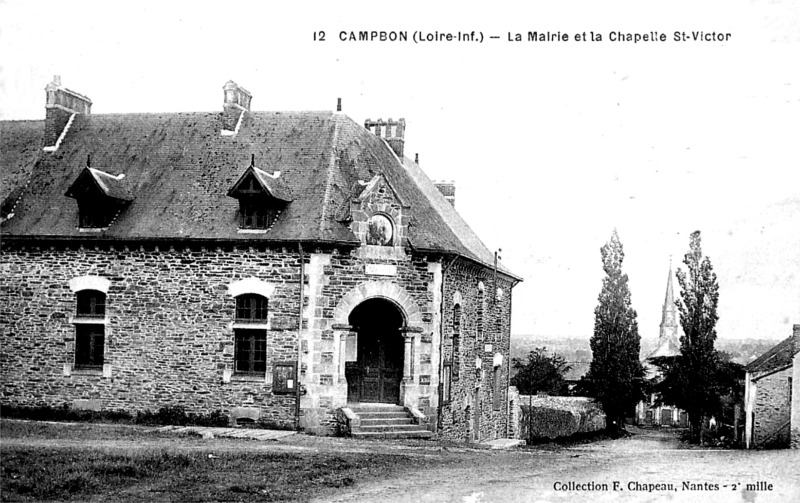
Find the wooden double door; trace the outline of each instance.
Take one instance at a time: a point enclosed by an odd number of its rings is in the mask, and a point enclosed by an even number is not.
[[[357,361],[349,363],[347,368],[348,392],[348,401],[360,402],[399,403],[400,391],[400,385],[403,373],[403,342],[399,332],[369,333],[358,332],[358,350]]]
[[[346,377],[348,384],[348,402],[370,402],[398,404],[400,399],[400,385],[403,375],[404,341],[399,329],[403,319],[386,309],[394,306],[371,303],[366,306],[358,306],[369,308],[356,320],[358,337],[357,346],[357,360],[346,364]]]

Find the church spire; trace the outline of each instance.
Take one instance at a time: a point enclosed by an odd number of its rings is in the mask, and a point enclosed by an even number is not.
[[[673,277],[671,258],[670,263],[665,299],[662,311],[662,321],[660,327],[659,341],[663,340],[667,338],[675,340],[677,337],[677,323],[676,308],[674,300],[672,275]]]

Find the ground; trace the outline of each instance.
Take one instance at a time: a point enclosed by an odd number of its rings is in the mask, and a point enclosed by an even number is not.
[[[606,439],[565,446],[550,444],[504,451],[437,441],[375,441],[294,435],[271,441],[216,438],[208,439],[155,430],[121,426],[65,425],[2,421],[2,500],[9,501],[71,500],[76,501],[202,501],[435,502],[686,501],[709,503],[720,501],[800,501],[800,476],[797,451],[751,451],[690,448],[680,441],[676,430],[634,430],[631,436],[615,440]]]

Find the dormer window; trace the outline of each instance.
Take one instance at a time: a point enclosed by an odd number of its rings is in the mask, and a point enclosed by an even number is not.
[[[292,199],[288,188],[280,177],[280,171],[270,174],[256,167],[251,162],[251,165],[229,191],[228,195],[235,198],[239,201],[238,224],[240,231],[265,231],[270,228],[277,218],[281,211]]]
[[[79,227],[88,229],[93,228],[106,228],[110,225],[111,221],[116,214],[117,209],[112,205],[108,205],[102,198],[85,197],[78,201],[79,213]]]
[[[269,202],[259,198],[240,198],[239,225],[240,229],[267,229],[273,222],[277,213],[275,209],[269,206]]]
[[[66,196],[76,199],[79,211],[78,222],[78,228],[87,230],[94,229],[101,230],[107,228],[115,218],[133,199],[124,180],[124,174],[114,175],[98,169],[91,168],[87,158],[87,165],[67,191]]]

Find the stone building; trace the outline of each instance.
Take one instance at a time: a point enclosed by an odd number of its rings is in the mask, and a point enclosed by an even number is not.
[[[680,355],[680,335],[681,331],[678,322],[677,310],[674,299],[673,286],[673,273],[670,263],[665,299],[662,309],[662,319],[660,326],[658,345],[642,362],[648,379],[655,379],[659,378],[658,369],[652,362],[653,358],[666,357],[670,358]],[[668,404],[657,405],[655,398],[652,394],[647,402],[640,402],[636,409],[636,420],[638,424],[649,425],[672,426],[688,427],[688,414],[684,411]]]
[[[91,114],[91,99],[62,87],[58,78],[48,85],[45,121],[2,121],[0,308],[3,405],[48,405],[136,411],[178,405],[193,413],[221,410],[234,419],[328,434],[344,429],[356,434],[440,434],[443,438],[477,440],[506,437],[508,428],[509,339],[512,289],[520,279],[504,268],[455,211],[453,187],[446,187],[449,202],[414,161],[404,157],[405,119],[368,121],[362,127],[340,112],[251,112],[251,94],[232,81],[225,84],[222,113]],[[367,415],[377,412],[399,419],[383,422]]]
[[[795,384],[800,378],[800,325],[794,325],[793,334],[747,365],[746,370],[744,406],[745,410],[745,444],[747,448],[791,447],[800,449],[800,395]]]

